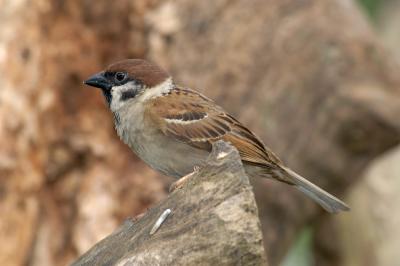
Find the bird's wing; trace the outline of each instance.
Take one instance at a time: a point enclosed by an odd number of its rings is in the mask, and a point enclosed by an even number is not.
[[[223,140],[232,143],[238,150],[243,161],[247,163],[267,167],[272,163],[277,163],[281,161],[270,151],[266,149],[263,143],[249,130],[238,121],[209,99],[197,92],[192,90],[179,88],[175,88],[163,97],[157,97],[151,103],[150,114],[156,121],[161,131],[166,135],[200,149],[211,150],[212,143],[218,140]]]

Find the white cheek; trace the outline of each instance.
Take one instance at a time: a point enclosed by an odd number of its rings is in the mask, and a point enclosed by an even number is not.
[[[135,82],[129,82],[125,84],[120,86],[116,86],[112,87],[111,92],[112,98],[110,108],[113,112],[116,112],[129,102],[133,101],[142,103],[150,99],[158,97],[170,91],[173,87],[172,79],[168,78],[163,82],[156,86],[151,88],[144,89],[144,92],[139,92],[136,97],[128,100],[121,100],[123,92],[134,89],[140,90],[140,88],[136,88]]]
[[[130,82],[120,86],[115,86],[111,88],[111,92],[112,98],[110,106],[110,109],[114,112],[118,111],[121,108],[125,105],[126,101],[122,101],[121,98],[123,92],[134,88],[134,84],[133,84]]]
[[[121,96],[121,92],[114,87],[111,89],[112,101],[111,99],[110,109],[114,112],[118,110],[122,105],[120,98]]]
[[[126,84],[119,86],[115,86],[111,88],[111,97],[112,95],[110,107],[111,111],[115,112],[119,110],[121,107],[125,105],[126,101],[122,101],[121,99],[122,93],[123,92],[127,90],[132,89],[132,84],[126,83],[128,84]]]

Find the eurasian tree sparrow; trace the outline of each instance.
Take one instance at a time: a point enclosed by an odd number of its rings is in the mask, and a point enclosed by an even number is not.
[[[171,76],[159,66],[140,59],[130,59],[117,62],[109,66],[106,70],[96,74],[86,80],[84,84],[100,88],[114,116],[115,127],[119,136],[140,158],[153,168],[166,175],[178,178],[188,176],[196,166],[201,166],[211,151],[212,143],[218,140],[222,140],[232,143],[239,151],[246,173],[250,176],[271,178],[294,186],[319,204],[326,210],[333,213],[350,209],[346,204],[286,167],[276,155],[264,145],[262,141],[257,137],[253,133],[211,100],[196,91],[175,85]]]

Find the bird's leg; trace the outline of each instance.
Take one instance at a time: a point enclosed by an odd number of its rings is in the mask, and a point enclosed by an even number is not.
[[[195,166],[193,172],[190,173],[182,177],[175,182],[170,186],[169,191],[171,193],[177,189],[181,189],[183,186],[191,177],[199,172],[200,168],[199,166]]]

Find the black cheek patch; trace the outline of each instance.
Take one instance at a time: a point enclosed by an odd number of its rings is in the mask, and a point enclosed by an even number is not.
[[[121,100],[124,101],[129,100],[127,99],[134,98],[138,93],[138,91],[134,89],[130,89],[132,90],[129,90],[122,92],[121,96]]]

